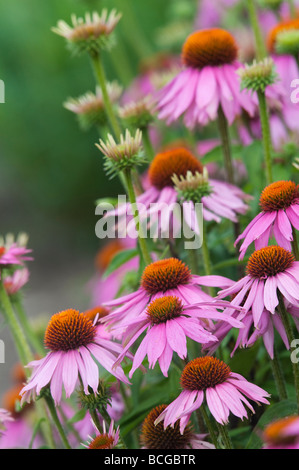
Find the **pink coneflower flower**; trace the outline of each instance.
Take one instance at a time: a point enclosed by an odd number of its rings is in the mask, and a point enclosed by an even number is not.
[[[8,295],[13,295],[15,294],[28,282],[29,278],[29,271],[26,267],[21,269],[17,269],[12,275],[8,276],[7,276],[3,279],[3,283]]]
[[[144,420],[142,425],[140,438],[141,444],[143,449],[190,449],[214,449],[215,445],[203,440],[207,436],[205,435],[195,434],[192,427],[191,423],[188,423],[182,434],[180,431],[178,422],[173,425],[175,426],[168,426],[164,429],[162,422],[156,425],[154,423],[162,412],[166,409],[167,405],[163,404],[156,407],[150,412]]]
[[[83,446],[89,449],[112,449],[116,447],[119,441],[120,430],[119,426],[114,430],[114,422],[112,419],[107,433],[106,428],[106,424],[107,423],[103,422],[103,431],[101,434],[98,432],[95,438],[89,436],[89,440],[87,444],[83,444]]]
[[[257,327],[254,327],[254,320],[251,308],[243,315],[236,311],[233,315],[237,320],[240,316],[242,319],[243,328],[239,330],[234,348],[231,353],[232,358],[237,348],[245,348],[253,346],[260,336],[263,341],[266,350],[272,360],[274,359],[274,353],[275,331],[276,330],[280,336],[287,350],[290,349],[289,343],[282,319],[279,312],[271,313],[268,310],[264,309]],[[220,343],[226,336],[231,329],[231,327],[228,323],[218,322],[212,334],[218,338],[218,342],[212,342],[203,345],[203,350],[208,352],[209,354],[213,354],[218,348]],[[299,330],[299,309],[286,303],[286,309],[293,319],[296,325],[298,332]]]
[[[218,294],[218,298],[224,298],[227,296],[236,296],[230,301],[231,306],[242,306],[244,310],[241,316],[244,316],[251,308],[255,329],[259,326],[263,313],[265,309],[274,314],[276,309],[279,304],[279,295],[292,306],[299,307],[299,262],[296,261],[292,253],[279,246],[268,246],[256,251],[251,255],[247,264],[246,276],[227,289],[221,290]]]
[[[181,222],[177,214],[178,206],[181,202],[184,221],[194,233],[199,233],[198,221],[195,207],[195,203],[202,203],[203,217],[207,222],[212,220],[219,223],[223,217],[235,222],[238,220],[238,215],[246,213],[248,209],[246,202],[250,197],[237,187],[226,182],[208,178],[207,172],[199,161],[190,151],[183,147],[169,149],[156,155],[151,164],[148,172],[149,186],[142,195],[136,197],[141,220],[147,220],[154,238],[162,236],[167,233],[179,231]],[[123,228],[124,220],[127,224],[127,232],[129,230],[132,212],[130,204],[122,204],[114,210],[108,212],[106,217],[117,217],[119,225]]]
[[[145,312],[149,304],[155,299],[166,296],[172,296],[176,297],[186,306],[202,302],[210,302],[214,300],[213,298],[202,290],[200,286],[231,286],[234,282],[221,276],[202,276],[192,275],[188,266],[180,260],[175,258],[169,258],[153,262],[144,269],[139,289],[135,292],[106,303],[104,305],[110,307],[118,307],[103,319],[110,327],[119,328],[139,318],[139,315]]]
[[[33,373],[27,384],[21,390],[22,402],[29,401],[39,395],[43,387],[49,385],[53,399],[57,404],[61,401],[63,385],[65,390],[67,399],[72,394],[80,378],[82,383],[85,394],[89,395],[89,387],[96,392],[99,384],[99,364],[118,379],[128,384],[129,383],[121,367],[112,368],[118,354],[122,352],[121,345],[102,337],[97,330],[96,326],[83,314],[73,309],[69,309],[53,315],[46,329],[44,342],[46,348],[51,350],[46,357],[31,362],[27,365],[33,369]]]
[[[262,436],[264,443],[263,449],[299,449],[299,416],[289,416],[284,418],[277,420],[268,425],[264,430]]]
[[[141,342],[134,356],[132,368],[129,374],[130,378],[143,361],[147,354],[150,368],[153,368],[158,360],[162,372],[164,376],[168,376],[168,370],[172,360],[173,352],[176,352],[181,359],[187,358],[187,338],[190,338],[198,343],[203,344],[212,341],[217,341],[217,337],[215,337],[209,329],[209,321],[222,319],[221,320],[235,327],[243,327],[242,323],[235,320],[231,316],[218,312],[215,308],[224,308],[226,304],[214,302],[184,306],[179,298],[172,296],[165,296],[157,298],[151,302],[144,313],[140,314],[137,320],[127,324],[123,338],[124,350],[115,364],[119,364],[129,349],[136,341],[145,330],[147,335]]]
[[[251,116],[255,113],[256,106],[248,94],[240,91],[240,83],[236,71],[242,66],[237,60],[238,49],[235,40],[231,34],[224,30],[215,28],[197,31],[188,37],[182,49],[182,61],[184,65],[184,69],[167,85],[159,92],[158,101],[159,119],[165,119],[169,125],[183,115],[186,127],[192,128],[196,125],[205,125],[217,118],[220,105],[230,125],[244,110]]]
[[[266,398],[269,394],[259,387],[249,382],[241,375],[233,372],[225,363],[211,356],[205,356],[193,360],[188,363],[183,370],[180,381],[183,390],[180,394],[160,415],[154,424],[157,424],[163,420],[165,429],[168,425],[173,425],[180,419],[180,431],[183,432],[190,418],[191,414],[201,406],[205,397],[209,410],[217,422],[224,425],[228,422],[230,413],[242,419],[248,417],[244,404],[254,413],[254,410],[248,401],[247,398],[258,403],[270,404]]]
[[[287,250],[291,251],[291,243],[293,240],[293,229],[299,230],[299,186],[291,181],[279,181],[271,184],[264,189],[260,198],[260,205],[262,210],[250,223],[241,235],[236,239],[235,246],[244,238],[244,243],[240,246],[240,259],[243,259],[249,245],[254,241],[256,250],[262,248],[268,245],[269,238],[273,235],[279,245]]]
[[[4,246],[0,246],[0,268],[2,267],[6,267],[10,265],[23,265],[24,261],[28,261],[33,259],[32,257],[28,257],[27,254],[32,252],[30,251],[33,251],[22,246],[18,246],[18,243],[14,243],[8,247]]]

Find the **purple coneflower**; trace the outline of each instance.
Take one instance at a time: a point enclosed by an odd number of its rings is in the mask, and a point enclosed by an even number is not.
[[[238,281],[232,286],[219,292],[217,297],[224,298],[227,296],[235,296],[231,302],[231,306],[242,306],[244,310],[241,316],[242,318],[251,308],[254,325],[257,329],[265,309],[273,314],[279,303],[279,296],[291,306],[299,307],[299,262],[296,261],[292,253],[279,246],[268,246],[256,251],[251,255],[247,264],[247,275]]]
[[[184,221],[193,232],[199,233],[197,214],[194,207],[196,203],[202,204],[202,215],[205,220],[220,222],[223,217],[236,223],[238,219],[238,215],[247,213],[248,207],[245,201],[251,198],[237,187],[226,182],[208,178],[207,172],[199,161],[190,151],[183,147],[169,149],[157,154],[152,161],[148,172],[149,186],[142,195],[137,197],[140,220],[149,220],[148,224],[151,229],[154,238],[180,229],[181,221],[177,214],[178,204],[181,203]],[[107,213],[108,217],[118,217],[118,224],[123,228],[123,220],[128,221],[132,215],[130,204],[123,204]],[[131,223],[127,223],[127,232],[129,232]]]
[[[139,289],[132,293],[103,304],[110,307],[118,307],[102,320],[110,327],[116,328],[122,328],[130,322],[136,320],[141,314],[145,312],[149,304],[155,299],[166,296],[173,296],[178,298],[182,304],[188,306],[202,302],[210,302],[214,300],[213,298],[202,290],[200,286],[231,286],[234,282],[221,276],[202,276],[192,275],[188,266],[183,262],[176,258],[169,258],[153,262],[144,269]]]
[[[243,238],[244,240],[240,248],[240,259],[243,259],[249,245],[254,242],[256,250],[268,246],[269,238],[273,235],[279,245],[287,250],[291,251],[291,243],[293,240],[293,229],[299,230],[299,186],[291,181],[278,181],[271,184],[264,189],[260,198],[260,204],[262,211],[253,219],[240,236],[239,236],[234,244],[238,244]]]
[[[284,450],[291,449],[299,449],[299,416],[289,416],[275,421],[270,424],[265,428],[262,436],[264,443],[263,449],[280,449]]]
[[[150,412],[144,420],[142,425],[140,438],[141,444],[143,449],[208,449],[215,449],[214,445],[204,440],[203,440],[207,435],[195,434],[194,432],[191,423],[188,423],[183,433],[180,432],[179,423],[175,423],[174,426],[167,426],[165,429],[162,423],[155,425],[156,420],[162,412],[166,409],[167,405],[163,404],[156,407]]]
[[[180,431],[183,433],[192,413],[199,408],[200,408],[205,398],[209,409],[217,422],[221,424],[227,424],[230,412],[241,419],[248,417],[244,404],[254,413],[254,409],[250,404],[247,399],[248,398],[258,403],[270,404],[266,398],[269,394],[259,387],[247,381],[244,377],[237,373],[233,373],[229,367],[223,362],[214,357],[204,356],[193,360],[188,363],[183,370],[180,381],[183,390],[177,398],[160,414],[155,423],[156,425],[163,420],[165,429],[168,425],[173,425],[180,419]]]
[[[217,118],[220,105],[230,125],[245,110],[251,117],[255,112],[256,106],[248,94],[240,91],[240,82],[236,72],[242,65],[237,61],[238,49],[235,40],[230,33],[222,29],[213,28],[197,31],[188,37],[182,49],[182,61],[185,67],[174,79],[159,92],[158,101],[159,119],[165,119],[169,125],[184,114],[184,121],[187,127],[193,127],[197,124],[205,125]]]
[[[10,265],[23,265],[25,261],[30,261],[34,258],[26,256],[33,251],[24,247],[20,246],[16,243],[14,243],[8,247],[4,246],[0,246],[0,267],[6,267]]]
[[[210,320],[221,320],[230,324],[230,326],[239,327],[243,326],[241,322],[237,321],[231,316],[218,312],[215,308],[224,308],[226,304],[217,302],[183,306],[182,302],[179,298],[172,296],[163,296],[152,301],[144,313],[140,314],[137,320],[127,324],[123,338],[124,350],[115,364],[119,364],[130,348],[145,330],[147,335],[141,342],[134,356],[132,368],[128,376],[131,377],[135,371],[140,366],[146,355],[149,361],[149,367],[153,368],[158,360],[162,372],[164,376],[168,376],[168,370],[172,360],[173,352],[176,352],[181,359],[187,358],[187,336],[198,343],[204,344],[211,341],[219,340],[212,334],[213,326],[209,325]]]
[[[60,403],[64,386],[67,398],[71,396],[80,378],[85,394],[89,395],[89,387],[96,393],[99,383],[99,364],[118,379],[128,384],[129,383],[121,367],[112,368],[117,356],[123,351],[119,344],[102,337],[97,328],[87,316],[73,309],[68,309],[52,316],[45,333],[45,347],[51,351],[42,359],[33,361],[27,365],[33,369],[33,373],[28,382],[21,390],[22,402],[29,401],[37,396],[45,386],[50,385],[50,391],[55,403]]]

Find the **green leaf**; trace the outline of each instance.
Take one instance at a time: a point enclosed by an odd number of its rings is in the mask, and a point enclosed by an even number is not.
[[[113,272],[125,263],[127,262],[136,256],[138,256],[138,250],[134,248],[135,249],[123,250],[121,251],[116,254],[112,259],[108,267],[105,272],[103,277],[105,278],[107,277]]]
[[[297,414],[298,410],[297,403],[293,401],[289,400],[284,400],[280,402],[269,406],[263,414],[256,425],[246,446],[246,448],[251,449],[259,449],[263,447],[263,442],[260,436],[267,425],[279,419],[289,416]]]

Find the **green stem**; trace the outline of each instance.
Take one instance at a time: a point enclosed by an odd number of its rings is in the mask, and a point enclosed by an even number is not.
[[[68,441],[67,437],[58,417],[55,405],[53,400],[51,396],[46,396],[45,399],[46,402],[53,421],[56,426],[62,441],[64,445],[67,449],[71,449],[71,447]]]
[[[101,425],[100,422],[97,410],[89,410],[90,414],[94,424],[101,435],[103,432],[103,430]],[[109,420],[108,425],[110,422]]]
[[[40,356],[44,356],[45,351],[40,342],[36,336],[29,321],[21,301],[19,295],[17,295],[12,298],[12,304],[14,307],[21,325],[28,340],[31,345]]]
[[[9,327],[15,343],[21,362],[25,366],[34,359],[31,351],[28,345],[23,331],[16,317],[13,309],[8,295],[3,284],[2,280],[0,280],[0,301],[5,319]]]
[[[25,366],[33,360],[34,358],[22,329],[17,319],[9,297],[0,278],[0,301],[3,311],[4,317],[10,329],[22,365]],[[55,444],[53,438],[50,424],[45,416],[45,410],[43,404],[37,402],[35,405],[39,419],[41,420],[41,430],[47,444],[53,448]],[[29,375],[29,369],[25,368],[26,375]]]
[[[152,260],[149,252],[147,246],[145,236],[142,229],[142,225],[140,222],[139,212],[137,207],[136,198],[132,178],[131,170],[124,171],[124,176],[128,193],[129,200],[131,204],[132,208],[132,213],[135,220],[136,228],[138,235],[138,239],[143,258],[146,265],[151,264]]]
[[[257,13],[256,7],[255,0],[247,0],[247,3],[250,20],[252,28],[254,33],[256,45],[256,57],[258,61],[260,61],[264,59],[267,55],[266,47],[265,44],[262,32],[260,26]]]
[[[297,238],[296,230],[293,227],[292,235],[293,233],[293,241],[291,242],[292,246],[292,250],[295,257],[298,262],[299,260],[299,252]]]
[[[144,127],[142,130],[143,143],[148,159],[150,162],[154,159],[155,155],[155,152],[150,139],[149,135],[149,131],[148,127]]]
[[[266,171],[266,176],[267,186],[273,182],[272,161],[272,144],[271,135],[267,105],[265,93],[261,91],[257,91],[259,103],[260,117],[262,129],[263,142],[265,163]]]
[[[233,446],[230,438],[228,432],[227,427],[224,425],[222,425],[217,422],[217,426],[224,445],[225,449],[233,449]]]
[[[219,449],[219,446],[216,434],[212,423],[209,418],[204,406],[203,405],[200,407],[200,411],[207,428],[209,433],[209,435],[216,449]]]
[[[295,338],[292,326],[290,320],[290,316],[286,309],[282,295],[278,291],[279,304],[279,308],[280,314],[286,333],[290,347],[293,343],[295,339]],[[292,362],[292,366],[294,379],[295,389],[298,407],[298,412],[299,410],[299,363],[298,363],[291,361]]]
[[[277,352],[275,347],[273,360],[271,360],[271,363],[273,375],[275,381],[278,394],[279,398],[280,401],[286,399],[287,399],[287,395],[284,378]]]
[[[231,149],[231,143],[229,133],[229,128],[226,116],[225,115],[221,106],[219,106],[218,113],[218,125],[222,143],[223,155],[227,181],[232,184],[234,184],[234,173],[232,160]]]
[[[106,79],[104,68],[102,64],[101,58],[99,54],[91,54],[91,59],[96,79],[101,89],[106,113],[113,133],[115,138],[119,138],[121,134],[121,128],[119,124],[116,116],[114,112],[112,104],[107,90]]]
[[[203,220],[203,229],[202,248],[203,260],[205,273],[207,276],[212,275],[212,267],[209,250],[207,241],[208,239],[207,231],[206,230],[205,223]],[[215,295],[215,290],[213,287],[209,287],[209,292],[212,297]]]

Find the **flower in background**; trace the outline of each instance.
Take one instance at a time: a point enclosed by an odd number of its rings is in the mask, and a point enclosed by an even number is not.
[[[192,128],[198,124],[203,126],[217,119],[220,105],[230,125],[244,110],[252,117],[256,109],[256,105],[248,94],[240,89],[239,77],[235,72],[243,66],[237,61],[238,48],[233,36],[225,30],[215,28],[195,32],[188,37],[182,49],[182,60],[185,67],[176,77],[159,92],[157,107],[159,111],[158,117],[170,124],[177,120],[180,116],[184,115],[184,122],[187,127]]]
[[[169,368],[173,357],[173,352],[176,352],[181,359],[186,359],[187,355],[187,337],[198,343],[203,344],[213,341],[217,341],[217,337],[212,335],[213,324],[210,324],[211,320],[220,320],[228,323],[234,327],[243,327],[242,323],[235,320],[232,316],[226,315],[222,312],[218,312],[216,308],[225,308],[225,303],[209,302],[193,305],[183,306],[182,302],[179,298],[172,296],[165,296],[157,298],[150,303],[145,312],[141,313],[137,320],[123,324],[126,329],[123,338],[123,343],[124,349],[115,364],[120,364],[130,348],[138,339],[145,330],[146,334],[135,352],[132,367],[129,375],[130,379],[137,368],[139,368],[146,356],[148,357],[149,367],[154,368],[158,360],[163,375],[167,377]]]
[[[100,87],[96,87],[96,93],[88,92],[77,98],[70,98],[64,103],[64,107],[75,114],[76,114],[80,125],[83,130],[87,130],[94,126],[100,128],[107,125],[107,116],[102,92]],[[107,83],[107,90],[110,102],[116,103],[122,92],[122,88],[116,81]]]
[[[250,244],[254,242],[256,250],[262,248],[268,245],[269,239],[273,235],[279,245],[287,250],[291,251],[291,243],[293,240],[293,229],[299,230],[299,186],[295,183],[291,181],[277,181],[267,186],[263,191],[260,198],[260,204],[262,211],[254,218],[235,242],[236,246],[243,238],[244,240],[240,248],[240,259],[243,259]]]
[[[202,302],[210,302],[214,300],[213,298],[202,290],[200,286],[231,286],[234,282],[221,276],[202,276],[192,275],[188,266],[183,262],[176,258],[169,258],[153,262],[144,269],[141,280],[140,286],[138,290],[127,295],[103,304],[109,308],[118,307],[102,320],[111,328],[122,328],[130,322],[138,319],[141,314],[145,312],[152,301],[158,298],[166,296],[173,296],[179,299],[183,305],[188,306]]]
[[[114,422],[112,419],[107,433],[106,428],[106,424],[107,423],[103,422],[103,432],[101,433],[97,432],[97,434],[95,438],[89,436],[89,441],[85,444],[81,444],[85,447],[89,449],[112,449],[116,447],[119,441],[120,434],[120,430],[119,426],[114,430]]]
[[[4,287],[8,295],[13,295],[15,294],[28,282],[30,274],[28,269],[26,268],[22,268],[14,271],[15,272],[11,275],[7,276],[4,277],[3,282]]]
[[[140,440],[143,449],[197,449],[215,449],[214,445],[204,440],[206,435],[195,434],[192,427],[191,423],[187,424],[182,434],[179,428],[179,423],[177,422],[172,426],[168,426],[164,429],[162,422],[155,425],[155,422],[161,413],[166,409],[167,405],[163,404],[156,407],[147,415],[143,422],[141,430]]]
[[[274,358],[275,330],[279,334],[287,350],[289,350],[290,346],[284,324],[279,312],[271,313],[266,309],[264,309],[257,327],[254,326],[254,320],[251,308],[243,316],[236,312],[232,315],[237,319],[241,316],[243,328],[239,330],[234,348],[232,350],[230,355],[232,358],[237,348],[245,348],[253,346],[258,339],[262,338],[266,350],[270,358],[273,360]],[[218,342],[214,341],[203,345],[202,349],[210,354],[213,354],[219,346],[220,342],[224,339],[231,329],[231,326],[226,322],[219,321],[213,331],[213,335],[218,338]],[[292,317],[297,328],[299,332],[299,308],[291,305],[287,302],[285,302],[285,308]]]
[[[258,403],[270,404],[266,398],[270,395],[259,387],[249,382],[241,375],[233,372],[225,363],[213,357],[207,356],[193,359],[185,366],[181,375],[180,383],[183,390],[178,397],[169,405],[165,409],[156,420],[155,424],[164,421],[164,428],[170,425],[172,426],[180,419],[180,431],[183,432],[190,418],[192,413],[202,406],[204,399],[206,400],[209,410],[217,422],[223,425],[228,423],[230,412],[241,419],[249,417],[244,404],[254,413],[254,409],[248,401],[247,398]]]
[[[85,394],[89,394],[89,387],[96,392],[99,384],[99,364],[111,374],[124,383],[129,383],[121,367],[112,368],[117,356],[123,351],[120,345],[102,337],[94,324],[83,313],[70,309],[53,315],[46,329],[44,342],[46,348],[50,350],[46,357],[31,362],[27,365],[34,370],[31,377],[21,391],[22,402],[30,402],[31,398],[35,399],[44,387],[49,385],[51,394],[56,404],[60,403],[64,386],[67,399],[72,394],[78,382],[80,376]]]
[[[26,256],[33,251],[26,248],[17,244],[18,243],[14,243],[9,246],[0,246],[0,268],[7,267],[11,265],[23,265],[25,261],[30,261],[34,258]]]
[[[95,12],[91,13],[86,13],[85,18],[77,17],[73,14],[71,18],[72,26],[68,25],[65,21],[60,20],[57,25],[57,27],[51,28],[53,32],[65,38],[70,49],[77,54],[87,51],[94,54],[99,52],[103,48],[108,48],[111,44],[111,35],[119,21],[122,15],[114,9],[109,13],[107,9],[103,9],[101,13]]]
[[[266,426],[263,432],[262,436],[264,443],[263,449],[299,449],[299,416],[289,416],[275,421]]]
[[[240,321],[251,308],[255,328],[258,328],[262,319],[265,309],[275,315],[275,310],[279,304],[279,296],[289,303],[290,306],[299,307],[299,263],[290,252],[279,246],[268,246],[256,251],[251,255],[247,264],[246,272],[246,276],[236,282],[229,288],[222,290],[218,293],[218,298],[224,298],[228,296],[234,296],[230,303],[233,306],[242,306],[244,310],[238,318]]]
[[[214,27],[220,25],[224,17],[227,12],[231,8],[236,4],[238,0],[201,0],[199,3],[198,11],[195,24],[195,27],[200,29],[203,28],[209,28]]]

